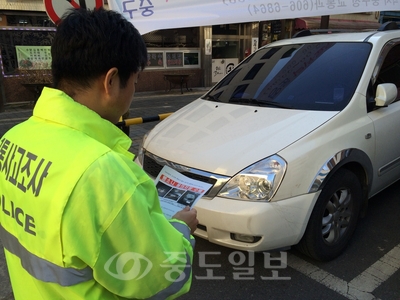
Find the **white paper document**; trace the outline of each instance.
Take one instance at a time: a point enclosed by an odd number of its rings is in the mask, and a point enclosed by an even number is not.
[[[174,214],[187,206],[193,207],[198,200],[205,194],[212,185],[212,184],[207,183],[192,179],[181,174],[168,166],[164,166],[163,168],[156,178],[155,183],[158,193],[162,210],[167,219],[171,219]]]

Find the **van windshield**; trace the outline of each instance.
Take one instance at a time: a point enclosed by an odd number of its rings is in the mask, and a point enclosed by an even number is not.
[[[289,109],[332,111],[340,111],[348,104],[359,82],[372,46],[364,42],[338,42],[336,43],[322,43],[300,44],[264,48],[256,52],[241,63],[211,89],[208,93],[203,96],[203,100],[231,103],[238,105],[264,106]]]

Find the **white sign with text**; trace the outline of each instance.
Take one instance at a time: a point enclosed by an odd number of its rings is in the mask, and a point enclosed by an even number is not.
[[[250,22],[318,16],[342,14],[365,12],[388,11],[399,10],[400,6],[400,0],[281,0],[277,1],[251,0],[142,0],[108,0],[109,6],[112,10],[118,11],[134,24],[141,34],[160,29],[191,27]]]
[[[167,219],[171,219],[174,214],[187,206],[192,208],[195,204],[208,190],[212,186],[211,184],[195,180],[181,174],[168,166],[164,166],[155,181],[155,183],[158,193],[162,210]]]

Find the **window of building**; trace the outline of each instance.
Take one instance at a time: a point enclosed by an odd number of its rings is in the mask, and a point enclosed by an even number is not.
[[[7,26],[30,27],[55,27],[54,23],[50,20],[49,19],[47,15],[40,16],[22,15],[8,15],[6,16],[7,20]]]
[[[148,49],[148,61],[146,69],[171,69],[200,68],[200,50],[180,50],[172,49],[158,50]]]
[[[181,48],[199,48],[199,27],[195,27],[191,28],[184,28],[172,29],[158,30],[142,35],[147,47],[152,48],[178,47]]]
[[[200,68],[200,38],[199,40],[200,31],[200,27],[195,27],[191,28],[184,28],[172,29],[158,30],[142,35],[148,49],[148,60],[147,69],[173,69],[196,68]]]
[[[212,31],[213,35],[251,35],[251,23],[241,23],[239,24],[235,24],[217,25],[213,25],[212,27]]]

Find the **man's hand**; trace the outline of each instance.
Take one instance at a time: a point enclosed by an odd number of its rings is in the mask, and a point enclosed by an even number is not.
[[[197,213],[196,209],[191,209],[189,208],[191,207],[187,206],[182,210],[177,212],[172,218],[183,221],[184,222],[190,227],[191,231],[192,235],[196,229],[198,224]]]

